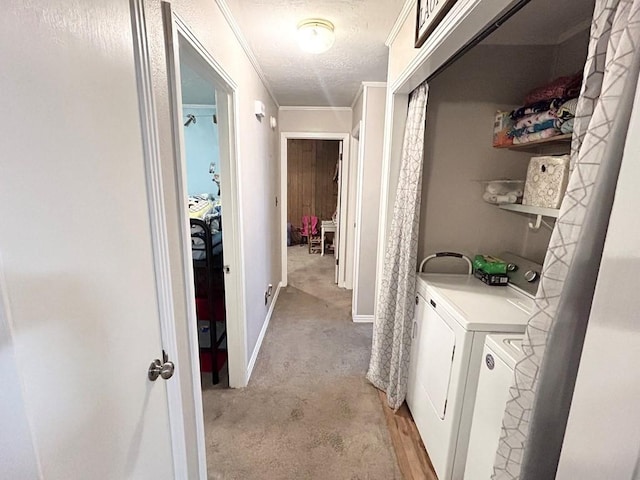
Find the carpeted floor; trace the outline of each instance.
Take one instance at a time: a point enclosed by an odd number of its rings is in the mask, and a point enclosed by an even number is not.
[[[333,284],[334,256],[309,255],[304,247],[289,247],[289,286],[281,292],[248,388],[235,390],[207,389],[203,392],[209,479],[276,480],[282,479],[381,480],[401,479],[382,409],[376,391],[364,378],[369,358],[371,339],[371,324],[353,324],[350,318],[351,292],[338,288]]]

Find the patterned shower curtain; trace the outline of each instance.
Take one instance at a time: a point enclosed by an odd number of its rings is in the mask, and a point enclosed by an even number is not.
[[[555,478],[570,407],[612,205],[640,69],[640,0],[596,0],[591,36],[582,90],[578,105],[572,144],[572,171],[568,187],[546,256],[535,308],[528,325],[523,346],[524,358],[516,365],[514,382],[503,420],[503,426],[492,479],[549,480]]]
[[[373,334],[371,359],[367,377],[377,388],[386,392],[389,406],[396,410],[402,405],[406,395],[411,341],[411,330],[415,305],[414,301],[416,277],[417,247],[420,209],[425,127],[428,86],[424,83],[411,93],[403,144],[400,173],[385,256],[383,275],[376,311]]]

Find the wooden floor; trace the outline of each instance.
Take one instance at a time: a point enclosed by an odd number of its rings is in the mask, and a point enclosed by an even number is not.
[[[396,413],[388,406],[385,393],[379,390],[379,395],[394,448],[400,469],[405,480],[438,480],[434,470],[407,405],[404,403]]]

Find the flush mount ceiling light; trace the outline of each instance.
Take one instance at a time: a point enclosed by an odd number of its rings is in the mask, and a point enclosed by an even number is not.
[[[316,54],[326,52],[333,44],[335,39],[334,30],[334,25],[329,21],[321,19],[308,19],[298,23],[298,31],[299,45],[301,49],[307,52]]]

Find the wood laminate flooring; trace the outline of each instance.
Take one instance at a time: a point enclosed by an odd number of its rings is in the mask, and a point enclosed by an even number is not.
[[[388,406],[385,393],[381,391],[378,392],[393,445],[396,455],[399,467],[405,480],[438,480],[414,421],[405,402],[396,413]]]

